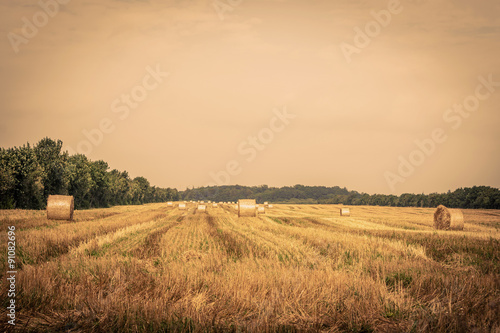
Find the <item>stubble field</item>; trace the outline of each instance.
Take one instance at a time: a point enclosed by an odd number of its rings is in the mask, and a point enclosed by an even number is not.
[[[43,332],[158,332],[226,332],[287,332],[300,331],[323,332],[500,332],[500,211],[464,210],[465,231],[434,231],[432,221],[434,209],[353,206],[349,217],[339,217],[339,205],[277,205],[257,217],[238,217],[232,206],[208,207],[207,213],[198,213],[192,203],[185,212],[160,203],[140,206],[124,206],[75,212],[73,222],[47,220],[44,211],[0,210],[0,265],[2,277],[2,300],[0,330]],[[18,266],[16,285],[16,327],[7,324],[7,287],[5,273],[7,269],[7,226],[16,226],[16,259]]]

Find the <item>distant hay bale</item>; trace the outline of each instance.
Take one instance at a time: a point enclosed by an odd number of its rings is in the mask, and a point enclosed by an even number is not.
[[[340,216],[350,216],[350,209],[348,208],[343,208],[345,207],[341,208],[340,209]]]
[[[173,202],[169,201],[168,203],[167,201],[167,207],[173,207]]]
[[[268,204],[267,208],[268,207],[269,208],[273,208],[273,205],[272,204]]]
[[[217,203],[213,203],[212,206],[212,207],[217,208],[218,206],[218,204]]]
[[[179,203],[178,207],[180,211],[181,210],[186,210],[186,203]]]
[[[441,230],[463,230],[464,226],[464,220],[462,211],[458,209],[449,209],[443,205],[439,205],[436,210],[434,214],[434,228]]]
[[[47,202],[47,219],[58,220],[73,220],[74,204],[74,200],[73,196],[59,195],[49,195]]]
[[[201,212],[205,212],[206,210],[206,205],[204,205],[200,204],[199,206],[198,204],[197,211]]]
[[[269,202],[265,201],[267,202],[264,202],[264,205],[267,206],[269,205]]]
[[[239,200],[238,201],[238,217],[255,217],[256,215],[256,203],[255,199],[241,199]]]
[[[263,206],[259,206],[257,210],[257,213],[260,214],[265,214],[265,207]]]

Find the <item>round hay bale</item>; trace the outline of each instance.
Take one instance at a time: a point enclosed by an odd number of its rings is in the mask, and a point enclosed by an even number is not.
[[[241,199],[239,200],[238,201],[238,217],[255,217],[256,215],[256,203],[255,199]]]
[[[74,204],[74,200],[73,196],[59,195],[49,195],[47,202],[47,219],[60,220],[73,220]]]
[[[268,207],[269,208],[273,208],[273,205],[272,204],[268,204],[267,208]]]
[[[267,202],[264,202],[264,205],[267,206],[269,205],[269,202],[265,201]]]
[[[263,206],[259,206],[257,210],[257,213],[260,214],[265,214],[265,207]]]
[[[350,209],[348,208],[343,208],[345,207],[341,208],[340,209],[340,216],[350,216]]]
[[[186,210],[186,204],[184,203],[179,203],[178,207],[180,211],[181,210]]]
[[[173,207],[173,202],[169,201],[168,203],[167,201],[167,207]]]
[[[201,212],[205,212],[206,210],[206,205],[200,205],[202,204],[198,205],[197,210],[197,211]]]
[[[464,220],[462,211],[459,209],[449,209],[443,205],[439,205],[436,210],[434,214],[434,225],[435,229],[444,230],[463,230],[464,226]]]

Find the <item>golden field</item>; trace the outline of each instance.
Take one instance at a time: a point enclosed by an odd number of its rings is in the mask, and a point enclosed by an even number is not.
[[[351,217],[339,216],[339,205],[275,205],[262,216],[238,218],[233,206],[209,207],[205,213],[196,212],[195,204],[188,204],[188,210],[182,211],[163,203],[76,211],[72,222],[47,220],[45,211],[9,210],[0,211],[1,232],[0,239],[2,294],[6,296],[7,226],[15,225],[18,271],[16,285],[16,331],[47,332],[292,332],[500,332],[500,211],[482,210],[464,210],[465,227],[463,231],[434,231],[433,226],[433,209],[351,206]],[[0,330],[13,328],[6,323],[7,302],[2,301]]]

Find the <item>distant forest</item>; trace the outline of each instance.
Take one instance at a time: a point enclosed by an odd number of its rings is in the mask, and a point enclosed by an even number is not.
[[[404,207],[437,207],[440,203],[451,208],[467,208],[500,209],[500,189],[484,186],[475,186],[471,188],[461,188],[445,193],[417,194],[403,194],[399,196],[392,195],[376,194],[371,195],[348,190],[337,186],[333,187],[296,185],[292,187],[269,187],[265,185],[251,187],[235,185],[231,186],[207,187],[188,189],[180,193],[182,200],[192,200],[233,201],[244,198],[255,199],[259,204],[267,201],[275,203],[308,204],[334,204],[357,205],[370,205]]]
[[[177,189],[167,189],[151,186],[148,180],[143,177],[130,178],[127,172],[114,169],[110,171],[107,163],[101,160],[91,161],[84,155],[78,154],[70,156],[67,152],[62,152],[63,141],[59,140],[55,141],[49,138],[45,138],[32,147],[29,143],[23,146],[5,149],[0,147],[0,209],[20,208],[25,209],[45,209],[48,195],[53,194],[74,195],[76,209],[106,207],[117,205],[149,203],[180,199]]]
[[[462,188],[445,193],[388,195],[359,193],[338,187],[310,186],[299,185],[277,188],[264,185],[251,187],[238,185],[194,188],[179,192],[175,189],[152,186],[146,178],[138,177],[131,179],[126,171],[110,170],[108,164],[102,160],[92,161],[82,154],[70,155],[62,150],[62,141],[45,138],[33,146],[27,145],[5,149],[0,147],[0,209],[20,208],[25,209],[45,209],[48,194],[65,194],[74,196],[76,209],[107,207],[115,205],[138,204],[182,200],[238,201],[238,199],[251,198],[255,199],[260,203],[267,201],[275,203],[369,205],[408,207],[435,207],[440,204],[454,208],[469,208],[500,209],[500,189],[484,186],[475,186],[471,188]]]

